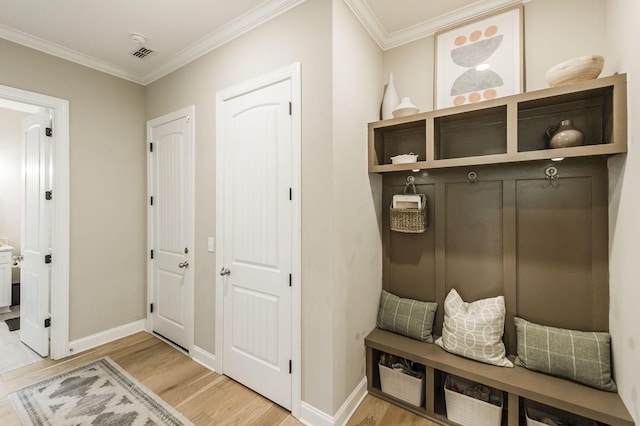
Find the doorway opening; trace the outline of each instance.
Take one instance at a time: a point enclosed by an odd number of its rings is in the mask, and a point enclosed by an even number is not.
[[[53,135],[50,147],[50,167],[47,172],[50,182],[49,189],[41,196],[47,198],[51,219],[47,251],[49,258],[43,258],[42,262],[51,262],[47,266],[50,277],[50,292],[46,292],[46,312],[42,311],[37,321],[41,328],[41,335],[45,339],[48,355],[55,360],[70,355],[68,347],[69,313],[69,155],[69,110],[68,101],[61,99],[0,85],[0,99],[3,103],[0,110],[5,112],[5,116],[9,116],[11,111],[21,110],[23,115],[28,117],[34,111],[45,112],[50,119],[50,127]],[[25,222],[20,201],[10,203],[18,212],[19,224],[11,224],[11,230],[3,229],[4,224],[0,224],[1,233],[11,233],[21,251],[11,250],[9,257],[11,271],[14,263],[19,264],[23,245],[20,236],[21,232],[15,227],[29,226]],[[13,282],[22,280],[14,278],[19,274],[10,271],[9,284],[13,290],[7,308],[6,317],[15,317],[17,313],[29,312],[33,304],[27,300],[19,300]],[[15,155],[10,168],[20,170],[19,182],[22,182],[24,165],[21,153],[16,165]],[[17,139],[18,151],[22,152],[22,135]],[[22,305],[14,310],[10,307],[16,302]],[[22,199],[21,188],[16,191]],[[10,245],[12,241],[6,241],[6,246]],[[14,117],[21,117],[18,112]],[[17,123],[19,129],[22,123]],[[3,181],[8,177],[3,175]],[[15,363],[15,368],[21,366]]]

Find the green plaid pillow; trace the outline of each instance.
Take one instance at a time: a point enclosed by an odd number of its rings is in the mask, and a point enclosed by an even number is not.
[[[609,333],[603,332],[584,332],[544,326],[529,322],[521,318],[514,317],[517,335],[517,353],[516,364],[529,369],[565,378],[607,391],[616,392],[617,388],[611,376],[611,363],[610,359],[611,341]]]
[[[424,302],[405,298],[401,298],[386,291],[382,290],[378,315],[377,320],[377,327],[382,329],[400,334],[429,343],[433,343],[432,333],[433,323],[437,307],[437,303],[433,302]]]

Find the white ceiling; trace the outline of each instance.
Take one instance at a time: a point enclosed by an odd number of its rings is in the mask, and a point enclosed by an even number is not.
[[[0,0],[0,37],[78,63],[142,84],[148,84],[297,5],[306,0],[111,0],[107,1],[71,0],[46,1],[38,0]],[[430,35],[440,29],[479,14],[522,1],[514,0],[344,0],[382,49],[388,49]],[[155,52],[142,60],[130,54],[141,47],[149,48]],[[148,39],[145,43],[137,44],[131,41],[131,33],[141,33]]]

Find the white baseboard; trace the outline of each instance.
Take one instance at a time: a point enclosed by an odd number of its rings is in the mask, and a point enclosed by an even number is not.
[[[138,332],[146,330],[146,320],[142,319],[134,322],[117,327],[79,339],[75,340],[69,342],[69,350],[70,354],[76,354],[116,340]]]
[[[215,372],[216,372],[216,356],[210,353],[199,347],[194,345],[190,354],[192,359],[207,368]]]
[[[298,420],[305,425],[310,426],[333,426],[334,422],[333,417],[312,406],[306,402],[302,401],[300,404],[300,416]]]
[[[338,425],[342,426],[347,424],[347,423],[366,396],[367,394],[367,378],[365,376],[350,395],[340,408],[334,417],[334,425]]]
[[[300,417],[298,420],[305,425],[314,426],[342,426],[346,424],[367,394],[367,380],[365,376],[340,408],[334,417],[329,415],[305,402],[300,402]]]

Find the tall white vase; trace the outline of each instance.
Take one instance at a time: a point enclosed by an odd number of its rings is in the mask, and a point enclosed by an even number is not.
[[[393,118],[393,111],[399,104],[399,98],[396,90],[394,85],[393,74],[390,72],[387,86],[383,98],[381,111],[382,113],[382,119],[388,119]]]

